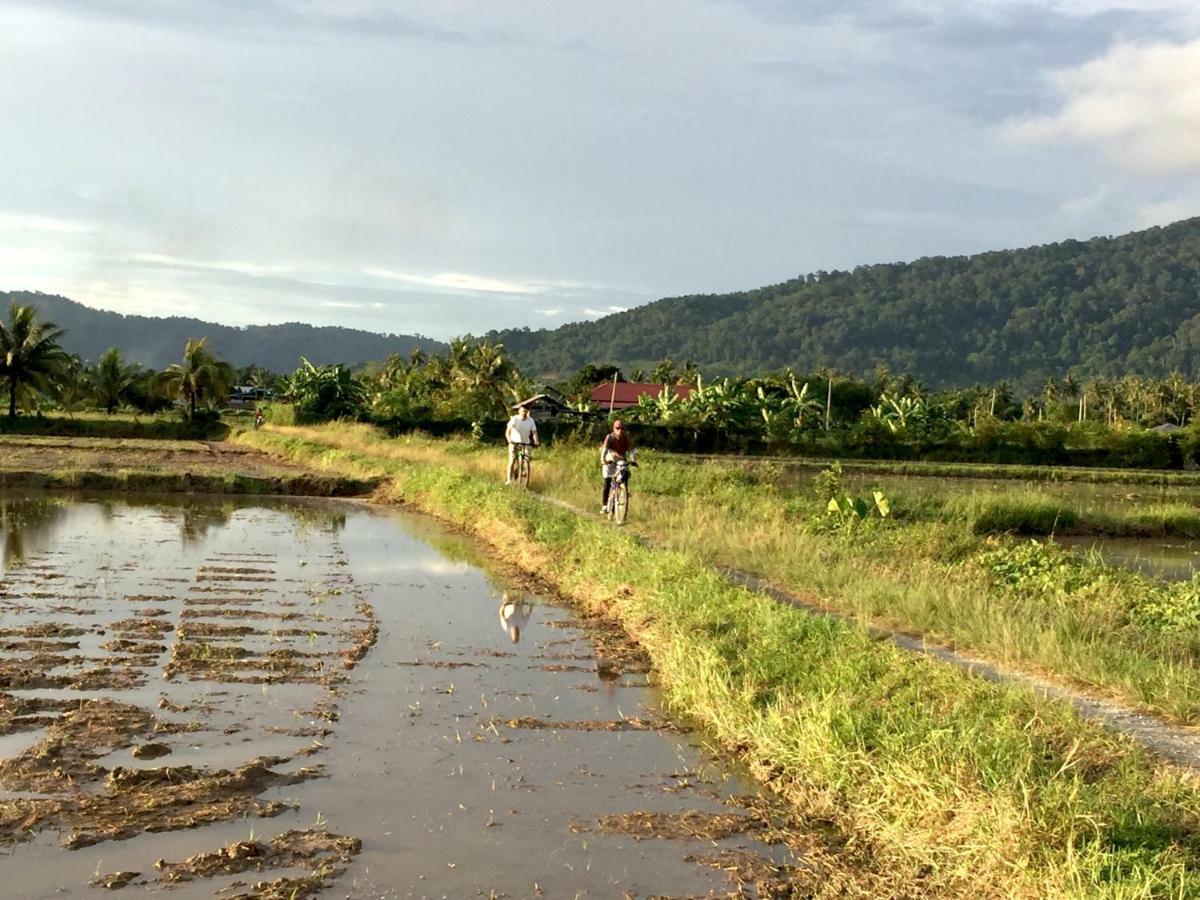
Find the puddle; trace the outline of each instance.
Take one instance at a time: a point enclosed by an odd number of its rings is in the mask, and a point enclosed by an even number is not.
[[[0,639],[33,644],[0,656],[0,876],[5,898],[41,898],[111,890],[130,897],[170,887],[172,897],[464,897],[763,896],[811,877],[789,840],[749,779],[705,757],[692,735],[663,717],[642,656],[609,627],[551,603],[429,521],[352,504],[188,498],[189,504],[38,497],[5,499]]]
[[[1054,539],[1062,545],[1082,552],[1095,551],[1105,563],[1135,570],[1151,578],[1167,581],[1185,581],[1191,579],[1200,569],[1200,542],[1184,540],[1137,538],[1101,538],[1081,536],[1059,536]]]

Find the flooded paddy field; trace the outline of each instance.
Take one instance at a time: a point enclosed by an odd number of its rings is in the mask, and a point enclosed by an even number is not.
[[[1200,570],[1200,542],[1185,540],[1134,538],[1098,538],[1087,536],[1060,536],[1054,540],[1063,545],[1083,553],[1096,553],[1105,564],[1132,569],[1152,578],[1164,581],[1188,581]]]
[[[638,897],[779,896],[814,877],[805,860],[809,842],[748,778],[704,754],[695,735],[663,716],[643,658],[615,629],[580,617],[479,556],[471,544],[424,519],[349,503],[203,498],[145,500],[27,495],[0,497],[4,544],[0,613],[0,879],[4,898],[161,895],[175,897]]]

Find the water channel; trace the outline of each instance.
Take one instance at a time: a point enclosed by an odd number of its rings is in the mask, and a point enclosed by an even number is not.
[[[351,503],[202,498],[137,500],[47,496],[0,498],[4,572],[0,588],[0,699],[0,884],[8,900],[107,895],[88,883],[126,872],[117,896],[228,897],[291,896],[282,881],[272,895],[253,885],[302,875],[314,865],[270,848],[281,834],[301,830],[362,840],[325,868],[322,885],[331,897],[725,897],[735,886],[727,873],[753,859],[764,865],[802,865],[784,845],[769,845],[745,809],[766,802],[744,775],[704,754],[693,735],[666,720],[646,671],[625,655],[615,666],[571,610],[534,593],[479,554],[472,544],[421,518]],[[243,859],[178,868],[180,861],[242,841]]]

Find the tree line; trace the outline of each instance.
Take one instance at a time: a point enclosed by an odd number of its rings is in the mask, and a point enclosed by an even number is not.
[[[805,374],[788,368],[752,378],[706,377],[694,361],[665,358],[646,370],[588,364],[553,386],[584,423],[598,411],[589,398],[596,385],[622,379],[688,387],[644,397],[620,415],[637,424],[643,439],[669,449],[759,451],[845,455],[922,456],[1038,462],[1107,461],[1113,464],[1178,464],[1179,440],[1147,431],[1164,425],[1187,430],[1186,441],[1200,445],[1200,384],[1176,371],[1161,377],[1077,378],[1070,374],[1045,379],[1035,391],[1021,391],[1006,381],[942,390],[931,389],[910,373],[896,374],[882,364],[867,378],[826,368]],[[487,340],[455,340],[444,354],[427,354],[420,348],[353,371],[343,364],[316,365],[302,358],[296,371],[284,376],[255,365],[238,369],[221,360],[205,340],[187,340],[181,361],[156,372],[127,362],[118,348],[110,348],[93,364],[66,353],[59,344],[63,330],[38,318],[34,308],[13,304],[0,328],[0,379],[11,418],[21,409],[53,408],[69,412],[87,405],[112,413],[121,407],[150,412],[176,407],[188,418],[214,415],[235,384],[257,387],[290,404],[300,421],[366,420],[401,428],[430,428],[447,423],[485,435],[509,415],[513,404],[538,390],[503,345]]]

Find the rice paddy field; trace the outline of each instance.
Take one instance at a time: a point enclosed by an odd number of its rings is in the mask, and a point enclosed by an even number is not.
[[[608,623],[587,618],[517,573],[487,560],[472,542],[412,514],[323,501],[208,497],[26,494],[1,497],[4,549],[0,597],[0,881],[5,899],[96,895],[249,898],[543,896],[558,897],[784,895],[812,883],[820,843],[742,769],[705,751],[689,726],[663,712],[647,658]]]

